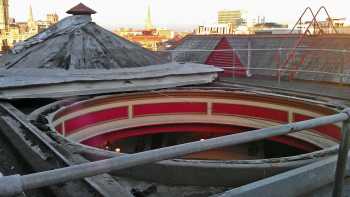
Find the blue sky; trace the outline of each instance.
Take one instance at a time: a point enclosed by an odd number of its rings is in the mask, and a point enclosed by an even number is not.
[[[240,9],[245,10],[250,18],[255,18],[258,16],[265,16],[267,21],[272,21],[291,24],[296,21],[303,10],[306,6],[310,6],[316,9],[322,5],[326,6],[333,17],[346,17],[348,22],[350,18],[350,9],[348,6],[348,1],[342,0],[291,0],[287,1],[277,0],[10,0],[10,13],[11,17],[15,17],[17,21],[23,21],[27,19],[29,3],[33,6],[33,11],[35,19],[44,19],[46,14],[50,12],[56,12],[61,18],[66,16],[65,11],[77,4],[81,2],[89,6],[99,12],[94,17],[94,21],[101,25],[110,28],[126,26],[137,27],[142,27],[145,21],[147,6],[151,4],[153,23],[159,27],[182,28],[190,29],[200,24],[211,24],[216,23],[217,11],[223,9]]]

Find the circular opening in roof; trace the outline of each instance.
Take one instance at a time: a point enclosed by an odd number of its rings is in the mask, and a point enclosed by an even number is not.
[[[195,141],[206,140],[215,137],[300,121],[337,113],[337,111],[318,102],[261,93],[253,93],[239,90],[205,89],[184,89],[176,90],[143,92],[104,96],[77,102],[73,101],[49,116],[49,126],[71,141],[102,149],[96,156],[96,151],[81,145],[83,156],[90,160],[97,160],[111,156],[111,151],[121,153],[133,153]],[[125,172],[116,172],[117,176],[129,176],[139,180],[146,180],[170,185],[233,186],[239,186],[266,177],[311,163],[319,159],[335,154],[336,150],[333,146],[337,145],[341,135],[339,126],[332,124],[283,136],[266,139],[261,141],[188,155],[176,159],[135,167]],[[239,176],[227,176],[231,174],[239,174]]]
[[[309,119],[331,114],[336,111],[321,105],[299,100],[274,96],[260,95],[243,92],[181,90],[183,91],[165,91],[157,93],[139,93],[101,97],[77,103],[58,111],[51,120],[52,127],[71,140],[91,146],[123,153],[133,153],[201,140],[236,133]],[[321,127],[296,133],[292,135],[275,137],[258,142],[250,143],[186,156],[183,158],[208,160],[212,159],[225,160],[235,159],[239,160],[272,158],[290,156],[312,152],[335,145],[340,137],[340,131],[338,125],[328,125]]]

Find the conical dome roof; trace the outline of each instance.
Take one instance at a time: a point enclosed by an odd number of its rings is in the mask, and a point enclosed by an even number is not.
[[[156,54],[133,43],[108,31],[91,21],[91,16],[87,15],[75,15],[64,19],[54,26],[22,43],[16,45],[11,51],[0,58],[0,67],[5,67],[6,69],[17,68],[43,68],[47,69],[54,68],[70,70],[71,69],[111,69],[136,67],[159,64],[164,62],[161,57],[157,56]]]

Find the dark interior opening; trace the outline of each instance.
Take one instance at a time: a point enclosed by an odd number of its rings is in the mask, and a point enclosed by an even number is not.
[[[39,108],[50,104],[51,103],[55,102],[57,100],[51,99],[21,99],[17,100],[12,100],[10,103],[15,107],[21,111],[26,114],[29,114],[35,110]]]
[[[226,147],[187,155],[182,158],[186,159],[215,160],[246,160],[261,159],[285,157],[308,153],[309,151],[278,142],[277,142],[268,139],[255,142],[248,143],[235,146]],[[215,137],[220,135],[209,133],[194,133],[188,132],[182,133],[164,133],[147,135],[132,137],[112,142],[108,142],[105,147],[108,150],[130,154],[150,150],[197,141],[204,140]]]

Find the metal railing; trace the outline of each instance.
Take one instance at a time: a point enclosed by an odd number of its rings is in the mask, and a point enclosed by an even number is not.
[[[236,62],[237,60],[233,54],[232,66],[219,66],[226,71],[232,71],[232,77],[235,78],[235,71],[241,71],[243,68],[247,73],[247,77],[251,77],[254,76],[253,71],[268,71],[263,75],[275,77],[279,84],[285,73],[309,74],[313,74],[315,78],[319,77],[321,75],[333,76],[338,80],[333,82],[344,83],[344,79],[350,79],[350,73],[345,73],[350,71],[350,63],[346,63],[346,55],[350,55],[350,50],[344,49],[328,49],[324,48],[320,49],[312,48],[295,48],[245,48],[223,49],[214,50],[198,49],[180,49],[164,51],[160,51],[160,53],[165,54],[170,62],[183,62],[204,63],[205,60],[198,61],[194,56],[199,56],[199,60],[201,55],[205,56],[206,60],[211,52],[231,52],[239,57],[241,62],[245,62],[244,67],[236,67]],[[298,69],[286,67],[282,67],[283,62],[284,62],[291,50],[295,50],[294,59],[301,58],[307,52],[314,52],[326,55],[332,54],[334,57],[343,62],[337,65],[330,65],[326,70],[323,65],[312,64],[313,69]],[[268,64],[264,65],[251,64],[256,55],[261,56],[264,52],[271,58]],[[337,66],[336,72],[326,71],[333,66]],[[303,63],[299,65],[311,67],[307,63]],[[278,58],[276,58],[276,54],[278,54]],[[309,58],[317,58],[312,56]]]
[[[16,175],[0,177],[0,196],[7,196],[19,194],[25,191],[66,182],[118,170],[129,168],[146,164],[179,157],[193,153],[205,151],[218,148],[246,143],[300,131],[310,129],[319,126],[343,122],[342,130],[343,136],[339,150],[338,165],[337,163],[334,191],[334,197],[341,197],[347,162],[350,143],[350,108],[337,114],[299,122],[251,131],[200,141],[147,151],[94,162],[86,163],[59,169],[31,174],[25,175]]]
[[[258,71],[260,70],[265,71],[274,71],[278,73],[282,73],[283,72],[287,73],[291,72],[302,73],[310,73],[312,74],[336,76],[339,80],[337,81],[341,84],[345,83],[344,82],[344,78],[350,78],[350,74],[348,74],[340,72],[338,73],[321,71],[307,70],[293,69],[289,69],[275,68],[277,69],[269,68],[250,68],[249,71],[247,69],[247,76],[248,76],[252,75],[248,73],[255,70]],[[238,67],[219,67],[225,70],[229,70],[238,71],[246,70],[244,68]],[[281,83],[282,77],[281,75],[277,75],[276,79],[279,85]],[[235,79],[236,78],[233,73],[233,79]]]

